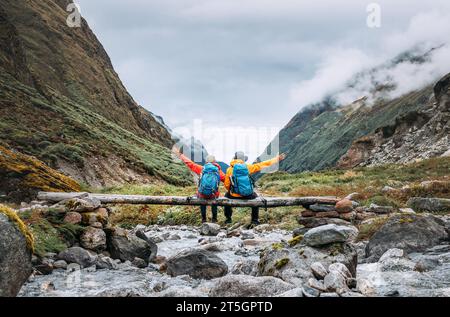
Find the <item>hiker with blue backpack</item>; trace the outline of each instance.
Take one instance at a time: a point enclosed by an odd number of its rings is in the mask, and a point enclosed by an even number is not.
[[[213,155],[208,155],[206,159],[206,164],[203,166],[197,164],[181,153],[177,148],[173,150],[189,169],[200,177],[197,194],[197,198],[208,199],[215,199],[220,197],[219,185],[225,180],[225,175]],[[212,222],[217,224],[217,214],[218,206],[216,205],[211,206],[212,212]],[[201,214],[203,223],[207,222],[207,206],[200,206]]]
[[[282,154],[271,160],[253,164],[246,164],[248,157],[242,152],[236,152],[234,158],[229,167],[226,173],[224,184],[228,192],[226,193],[225,197],[232,199],[254,199],[259,196],[254,191],[254,184],[251,175],[261,171],[263,169],[271,166],[285,159],[287,154]],[[259,207],[252,207],[252,225],[259,225]],[[232,207],[226,206],[224,210],[227,225],[232,223]]]

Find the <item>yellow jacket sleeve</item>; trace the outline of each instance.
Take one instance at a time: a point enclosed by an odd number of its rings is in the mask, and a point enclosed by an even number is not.
[[[229,169],[228,167],[225,178],[224,185],[228,192],[229,191],[230,191],[231,186],[231,182],[230,177],[232,174],[233,169],[230,167]]]
[[[248,165],[249,173],[252,174],[256,173],[260,171],[265,168],[269,167],[279,162],[280,160],[280,156],[277,156],[276,158],[266,161],[250,165]]]

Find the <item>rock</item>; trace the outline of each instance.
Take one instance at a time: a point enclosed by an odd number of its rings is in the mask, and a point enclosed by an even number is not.
[[[329,225],[322,226],[309,230],[304,236],[303,241],[306,245],[311,246],[319,246],[339,242],[345,242],[357,236],[359,231],[354,227],[342,226],[331,224]]]
[[[119,259],[122,261],[133,261],[136,257],[144,260],[147,264],[155,258],[157,254],[157,246],[148,239],[142,231],[138,231],[136,234],[129,233],[125,230],[120,228],[116,228],[107,230],[107,241],[108,249],[113,259]]]
[[[300,225],[302,225],[307,228],[314,228],[330,224],[343,225],[343,226],[347,225],[351,225],[350,223],[346,221],[341,219],[329,218],[310,218],[298,217],[297,220]]]
[[[382,262],[387,260],[391,258],[401,258],[405,256],[405,252],[401,249],[395,248],[391,249],[390,249],[383,254],[380,258],[379,262]]]
[[[399,211],[400,213],[409,214],[415,214],[415,211],[411,208],[400,208]]]
[[[148,263],[142,259],[137,257],[132,261],[132,265],[138,268],[141,268],[142,269],[147,267],[148,265]]]
[[[325,292],[327,290],[325,286],[323,281],[319,281],[314,278],[310,278],[307,283],[309,287],[315,288],[316,289],[322,292]]]
[[[93,265],[96,261],[97,257],[92,255],[86,250],[82,248],[78,247],[73,247],[63,251],[58,254],[58,259],[66,261],[68,263],[75,263],[79,265],[83,268],[89,267]]]
[[[200,249],[187,249],[168,259],[167,264],[167,273],[172,276],[187,275],[197,279],[211,279],[223,276],[228,273],[228,267],[225,262],[213,253],[212,252]]]
[[[383,254],[379,261],[380,271],[384,272],[387,271],[391,271],[402,272],[411,271],[414,269],[415,263],[405,258],[404,259],[405,254],[403,250],[394,248],[387,251]]]
[[[61,269],[66,270],[68,265],[66,261],[62,260],[57,260],[59,261],[55,261],[53,264],[54,269]]]
[[[90,226],[94,228],[101,229],[103,229],[104,225],[103,227],[102,223],[98,222],[96,222],[90,225]]]
[[[319,212],[314,214],[313,216],[317,218],[339,218],[339,213],[336,211],[332,211],[328,212]]]
[[[194,297],[198,298],[201,297],[205,297],[205,294],[202,293],[197,290],[187,286],[172,286],[162,291],[157,295],[160,297],[168,297],[172,298],[187,297]]]
[[[345,265],[341,263],[334,263],[329,266],[328,270],[331,274],[331,272],[336,272],[340,274],[346,279],[352,278],[352,274],[351,273]]]
[[[374,286],[369,280],[365,279],[357,279],[357,288],[358,292],[366,296],[372,296],[376,295],[376,291]]]
[[[448,234],[445,227],[445,223],[440,219],[430,215],[423,216],[419,215],[395,215],[390,218],[370,239],[366,247],[366,255],[368,262],[377,262],[383,254],[388,250],[394,248],[398,248],[403,250],[407,253],[424,251],[428,248],[438,245],[442,241],[448,240]]]
[[[92,225],[99,222],[104,226],[106,226],[108,223],[109,218],[108,217],[107,212],[106,211],[106,216],[104,213],[96,212],[84,212],[86,213],[82,213],[82,223],[85,225]]]
[[[328,273],[327,269],[326,269],[322,263],[318,262],[313,262],[310,267],[313,274],[317,279],[322,280]]]
[[[242,261],[242,260],[236,263],[231,270],[231,274],[238,275],[245,275],[256,276],[258,272],[258,262],[260,261],[254,260],[246,260]]]
[[[293,289],[278,295],[275,296],[278,297],[283,297],[292,298],[299,297],[303,297],[303,289],[301,288],[295,288]]]
[[[171,241],[180,240],[181,240],[181,237],[177,234],[172,234],[172,236],[171,234],[167,240]]]
[[[10,218],[2,213],[4,208],[7,213],[14,213],[14,211],[4,207],[0,206],[0,291],[0,297],[15,297],[32,272],[32,268],[31,259],[32,255],[27,243],[27,240],[22,231],[18,228],[16,224],[11,221]]]
[[[248,240],[253,239],[255,238],[255,234],[250,230],[242,230],[240,236],[241,239],[244,240]]]
[[[310,206],[309,205],[308,209],[314,212],[332,212],[336,211],[335,207],[330,205],[327,205],[315,204]]]
[[[324,297],[333,298],[340,297],[337,293],[333,293],[329,292],[331,293],[322,293],[321,292],[320,297]]]
[[[440,261],[437,258],[433,257],[421,257],[418,262],[415,264],[414,271],[421,272],[428,272],[433,270],[440,265]]]
[[[353,203],[351,200],[347,199],[343,199],[336,204],[335,208],[338,213],[348,213],[353,211]]]
[[[80,213],[76,212],[68,212],[64,218],[63,222],[77,225],[75,224],[80,224],[82,221],[82,216]]]
[[[436,198],[423,198],[415,197],[410,199],[409,199],[407,203],[409,207],[416,211],[441,212],[446,212],[450,211],[450,199]]]
[[[368,212],[378,214],[389,214],[394,212],[394,207],[388,206],[379,206],[375,204],[371,204],[369,207]]]
[[[217,280],[210,290],[209,296],[216,297],[262,297],[277,296],[295,288],[292,284],[287,283],[279,279],[272,277],[253,277],[245,275],[228,275]]]
[[[53,270],[54,270],[53,261],[51,261],[47,259],[44,258],[38,265],[34,266],[34,269],[38,271],[40,274],[44,275],[48,275],[52,274]]]
[[[83,197],[85,198],[74,198],[67,201],[66,206],[70,211],[82,213],[87,212],[91,212],[97,209],[101,206],[101,202],[97,199],[88,197]]]
[[[384,186],[381,191],[384,193],[388,193],[395,192],[396,190],[396,189],[390,186]]]
[[[310,287],[306,285],[303,285],[302,289],[304,298],[305,297],[310,297],[308,298],[319,297],[320,295],[320,291],[314,288]]]
[[[94,251],[99,252],[106,250],[106,236],[105,232],[101,229],[96,228],[92,227],[87,227],[89,228],[85,229],[80,238],[80,243],[83,248]]]
[[[358,200],[359,196],[360,198],[360,193],[354,192],[356,193],[352,193],[345,197],[345,199],[352,201]]]
[[[324,281],[324,286],[326,290],[332,292],[343,293],[349,291],[347,284],[346,279],[340,272],[336,271],[330,271],[330,273],[325,276]]]
[[[227,238],[227,233],[222,231],[223,232],[219,232],[219,235],[218,233],[217,238],[222,239],[223,239]]]
[[[111,270],[115,270],[119,269],[119,266],[117,262],[116,264],[116,261],[109,257],[105,256],[99,256],[95,264],[97,269],[101,270],[104,269]]]
[[[220,231],[220,227],[218,224],[214,223],[204,223],[200,228],[200,234],[204,236],[216,236],[218,235]]]
[[[341,293],[340,297],[366,297],[362,294],[357,292],[346,292],[342,294]]]
[[[351,222],[355,219],[356,219],[356,217],[357,213],[355,212],[350,212],[348,213],[343,213],[339,214],[340,219],[341,219]]]
[[[347,286],[351,289],[356,289],[357,285],[357,279],[352,277],[347,279]]]
[[[303,228],[303,227],[301,228],[297,228],[293,230],[293,238],[300,237],[298,236],[302,236],[310,229],[306,228]]]
[[[337,243],[315,248],[299,244],[293,247],[278,245],[273,246],[268,248],[263,251],[258,265],[259,275],[264,276],[272,276],[280,278],[287,282],[292,283],[298,287],[305,285],[309,278],[316,277],[311,269],[311,265],[316,262],[320,262],[324,268],[336,262],[342,263],[346,266],[352,274],[352,277],[356,275],[357,256],[356,251],[351,245],[344,243]]]

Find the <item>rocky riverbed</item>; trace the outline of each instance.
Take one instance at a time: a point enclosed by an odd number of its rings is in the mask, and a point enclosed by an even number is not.
[[[102,269],[94,263],[84,268],[77,264],[68,264],[67,268],[56,268],[50,275],[32,275],[20,291],[19,296],[56,296],[145,296],[149,297],[180,296],[272,296],[307,297],[404,296],[450,296],[450,245],[444,239],[429,247],[424,247],[421,252],[406,253],[402,249],[390,248],[382,253],[381,257],[372,263],[364,263],[375,258],[366,252],[374,242],[352,242],[357,232],[354,227],[348,226],[327,225],[319,227],[293,239],[291,232],[274,229],[264,225],[251,230],[240,228],[225,230],[211,223],[199,228],[185,226],[167,227],[152,226],[148,227],[140,226],[128,232],[129,236],[141,230],[150,241],[154,241],[158,248],[156,260],[140,269],[133,262],[116,260],[110,269]],[[392,232],[385,231],[387,240]]]

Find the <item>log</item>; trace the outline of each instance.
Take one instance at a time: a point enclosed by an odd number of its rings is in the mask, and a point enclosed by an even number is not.
[[[313,204],[335,205],[340,200],[335,197],[260,197],[250,200],[239,200],[222,197],[214,200],[208,200],[200,199],[196,197],[164,196],[125,195],[105,194],[81,193],[65,193],[43,192],[39,192],[37,198],[42,201],[57,202],[82,196],[98,199],[102,204],[123,204],[154,205],[174,205],[191,206],[212,205],[238,207],[276,207],[299,206],[309,206]]]

